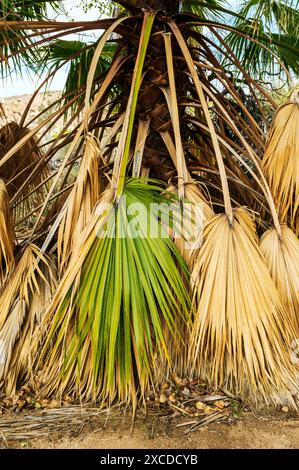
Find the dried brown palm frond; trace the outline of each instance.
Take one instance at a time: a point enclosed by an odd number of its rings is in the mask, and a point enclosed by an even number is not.
[[[0,103],[0,118],[1,118],[5,119],[6,117],[4,108],[1,102]]]
[[[284,304],[286,314],[289,322],[298,336],[299,333],[298,304],[299,274],[299,241],[296,236],[286,224],[281,224],[278,214],[277,208],[268,184],[258,162],[254,162],[257,169],[260,174],[260,182],[254,173],[251,173],[253,177],[261,187],[269,207],[273,222],[274,227],[269,229],[262,237],[260,245],[261,251],[264,255],[271,274]]]
[[[203,246],[193,268],[192,279],[197,310],[194,325],[189,356],[193,370],[216,387],[224,386],[237,395],[268,403],[278,404],[287,403],[296,407],[292,393],[298,393],[298,372],[291,362],[289,351],[291,342],[296,338],[293,327],[283,306],[279,295],[264,259],[259,250],[254,223],[248,211],[242,207],[234,211],[234,220],[231,226],[225,214],[216,216],[205,226]]]
[[[269,183],[277,207],[279,211],[281,221],[286,222],[289,213],[292,225],[296,224],[296,214],[298,213],[299,201],[299,162],[298,158],[299,152],[299,142],[298,138],[299,132],[299,90],[295,90],[292,94],[290,100],[281,106],[278,110],[274,120],[270,134],[267,148],[262,161],[262,166]]]
[[[214,214],[213,210],[206,200],[197,183],[192,181],[184,184],[184,198],[181,204],[181,217],[174,221],[176,225],[174,227],[174,240],[177,247],[189,267],[192,265],[193,258],[200,248],[202,241],[202,233],[204,225]],[[178,195],[178,187],[172,185],[168,187],[168,193]]]
[[[181,126],[174,69],[174,60],[172,44],[172,33],[164,33],[163,35],[167,66],[167,72],[169,87],[163,89],[163,93],[165,97],[171,121],[173,137],[169,130],[160,131],[160,135],[170,156],[176,170],[177,176],[176,182],[172,181],[168,189],[170,195],[176,194],[178,198],[179,211],[180,215],[179,220],[174,220],[174,226],[170,228],[170,233],[174,240],[175,244],[188,266],[190,266],[195,252],[197,251],[201,243],[203,225],[207,218],[213,216],[213,210],[206,200],[198,185],[192,178],[187,167],[181,133]],[[187,367],[187,344],[182,345],[173,336],[169,330],[169,326],[165,324],[164,332],[168,347],[171,360],[171,364],[162,357],[162,364],[158,362],[155,374],[157,382],[161,381],[161,371],[167,375],[173,371],[180,376],[183,376]],[[190,335],[190,324],[182,318],[177,318],[177,325],[182,336],[187,339]]]
[[[257,175],[248,164],[241,155],[235,154],[236,159],[237,159],[252,177],[255,183],[260,187],[265,198],[265,202],[268,204],[275,228],[277,240],[283,239],[283,234],[279,218],[276,209],[279,209],[279,205],[277,201],[275,207],[275,202],[268,184],[259,162],[252,150],[248,148],[248,151],[250,159],[255,166],[259,177],[258,179]],[[281,261],[281,265],[284,265],[283,273],[289,272],[289,276],[296,271],[294,264],[290,259],[286,260],[284,250],[294,251],[294,247],[291,242],[289,237],[285,237],[284,242],[284,249],[281,243],[276,245],[277,251],[273,250],[273,257],[279,256]],[[293,312],[294,312],[294,304],[289,311],[287,308],[285,314],[288,315],[288,320],[294,330],[297,331],[297,319]],[[289,296],[289,291],[293,289],[292,285],[287,285],[285,282],[283,296],[285,298]],[[294,92],[292,99],[298,116],[298,104],[296,100],[298,100],[298,92]],[[198,93],[200,97],[201,90],[200,89],[202,85],[196,76],[193,68],[193,75],[195,82],[197,81]],[[279,142],[280,150],[283,151],[283,148],[288,149],[289,143],[287,139],[285,142]],[[188,57],[188,52],[178,33],[177,32],[177,37],[185,49],[185,56]],[[229,216],[230,211],[227,202],[225,202],[226,212]],[[293,128],[293,135],[291,145],[293,145],[296,134]],[[227,192],[224,185],[222,183],[224,196]],[[298,122],[295,117],[293,124],[298,125],[299,121]],[[190,61],[190,70],[192,73],[192,65]],[[248,144],[243,143],[247,148]],[[211,128],[211,134],[213,134],[213,130]],[[216,157],[217,155],[216,148],[215,148]],[[299,168],[297,164],[296,170]],[[294,200],[297,198],[294,195]],[[207,92],[206,88],[203,89]],[[176,30],[174,27],[174,33]],[[280,291],[282,291],[282,285]]]
[[[9,199],[6,186],[4,181],[0,178],[0,283],[2,283],[6,276],[12,269],[14,265],[14,233],[13,233],[11,217]]]
[[[42,153],[38,145],[35,137],[30,137],[15,153],[12,157],[3,163],[0,168],[0,176],[6,183],[9,196],[12,197],[29,177],[32,171],[42,158]],[[11,149],[26,136],[30,133],[29,129],[21,126],[15,122],[9,122],[0,129],[0,159]],[[31,207],[31,203],[40,203],[44,196],[46,189],[44,185],[37,188],[43,181],[48,174],[47,167],[44,165],[30,183],[26,184],[22,194],[22,198],[33,191],[35,192],[20,206],[23,207],[22,213]],[[19,211],[21,210],[19,206]]]
[[[165,88],[164,93],[168,106],[172,124],[175,144],[168,131],[161,132],[161,136],[177,171],[177,186],[170,186],[169,191],[178,195],[180,201],[183,205],[184,209],[183,215],[185,228],[185,234],[180,233],[175,238],[175,242],[180,252],[188,264],[190,264],[193,252],[200,243],[201,229],[205,219],[213,215],[213,210],[206,200],[195,181],[193,181],[187,167],[181,135],[181,129],[175,79],[174,66],[174,61],[172,47],[172,33],[163,33],[166,57],[169,86],[169,91]],[[196,231],[200,231],[200,234],[195,235]],[[190,243],[193,236],[194,238],[193,243]]]
[[[47,258],[47,264],[42,264],[41,269],[45,277],[36,276],[39,283],[39,290],[34,290],[31,295],[29,307],[25,314],[23,323],[17,340],[13,347],[13,351],[4,381],[4,388],[6,396],[13,395],[20,385],[33,379],[33,364],[35,359],[38,354],[44,339],[44,333],[41,329],[41,321],[46,310],[51,301],[56,285],[55,269],[50,260]]]
[[[200,247],[201,241],[202,229],[206,220],[212,217],[214,214],[211,204],[208,203],[204,195],[197,182],[192,180],[191,176],[187,172],[187,177],[183,185],[183,190],[184,196],[182,201],[183,203],[183,208],[182,219],[179,223],[179,227],[176,233],[174,240],[180,252],[186,261],[189,266],[195,251]],[[162,138],[176,166],[176,150],[170,135],[168,132],[162,134]],[[178,186],[172,185],[167,188],[171,194],[178,194]],[[182,224],[185,226],[185,234],[183,229]]]
[[[272,277],[281,296],[286,310],[290,317],[290,320],[296,329],[297,339],[299,334],[299,240],[290,228],[282,224],[281,231],[281,237],[278,236],[277,231],[273,228],[264,233],[260,242],[260,249],[265,258]]]
[[[259,250],[255,226],[248,211],[243,208],[239,208],[233,211],[230,197],[225,165],[214,124],[209,112],[204,91],[208,92],[198,76],[186,43],[177,26],[171,22],[171,27],[181,48],[187,63],[198,94],[211,136],[220,177],[225,210],[225,214],[218,215],[206,223],[202,248],[195,256],[191,280],[194,296],[195,317],[189,352],[189,360],[193,371],[216,387],[225,386],[234,393],[261,401],[278,404],[287,402],[295,408],[296,404],[291,393],[298,393],[297,371],[290,358],[288,347],[295,337],[293,325],[284,309],[279,295],[264,259]],[[269,189],[261,173],[261,185],[273,214],[276,229],[280,234],[280,227],[275,208]],[[254,153],[248,148],[252,161],[257,162]]]
[[[31,373],[32,357],[34,357],[37,350],[33,345],[33,336],[40,324],[42,316],[51,297],[52,288],[55,284],[55,275],[51,260],[40,254],[40,250],[34,245],[30,243],[26,248],[13,272],[7,280],[1,291],[0,298],[1,305],[0,320],[0,385],[8,394],[12,393],[23,378],[28,379]],[[43,340],[40,335],[38,345]]]
[[[185,194],[186,200],[194,204],[202,205],[203,219],[206,220],[210,218],[214,215],[214,212],[212,208],[212,204],[208,202],[208,201],[200,187],[195,181],[190,181],[186,183],[185,184]]]
[[[29,244],[25,249],[19,260],[15,269],[11,274],[2,288],[0,294],[1,304],[0,323],[1,330],[18,298],[20,298],[21,302],[29,303],[29,294],[33,287],[39,288],[36,282],[36,272],[42,277],[42,273],[36,259],[39,255],[39,250],[34,244]],[[45,262],[43,258],[40,259]]]
[[[206,219],[214,215],[213,209],[211,204],[206,196],[202,187],[197,181],[194,180],[193,181],[187,169],[186,177],[184,180],[183,185],[184,199],[192,203],[202,205],[203,219]],[[176,148],[170,135],[169,132],[162,132],[161,136],[173,161],[176,168],[177,168],[177,157]],[[178,185],[174,186],[173,184],[169,187],[169,191],[178,194]]]
[[[86,144],[76,181],[67,201],[65,213],[61,222],[58,234],[58,256],[61,270],[70,258],[72,252],[76,250],[76,245],[81,233],[84,229],[99,198],[100,187],[99,178],[99,162],[101,154],[98,144],[95,138],[91,134],[86,136]]]

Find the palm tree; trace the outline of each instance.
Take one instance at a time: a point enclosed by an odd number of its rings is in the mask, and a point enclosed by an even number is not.
[[[16,62],[25,50],[30,63],[53,64],[46,81],[65,64],[71,64],[66,90],[62,98],[44,110],[29,124],[27,115],[36,95],[32,97],[16,130],[8,123],[0,136],[1,149],[0,174],[5,183],[2,207],[4,220],[9,221],[9,207],[13,216],[11,234],[1,231],[2,261],[4,268],[1,292],[0,337],[4,359],[0,370],[7,393],[30,378],[36,390],[45,395],[68,393],[77,398],[138,403],[162,374],[175,370],[179,374],[200,376],[216,387],[225,386],[235,393],[273,403],[296,405],[293,396],[298,389],[295,366],[290,361],[288,346],[296,336],[296,310],[284,301],[290,288],[295,299],[296,284],[277,288],[277,281],[259,246],[258,236],[270,229],[278,241],[275,253],[286,272],[298,272],[297,255],[285,257],[285,252],[298,254],[298,239],[285,234],[280,222],[292,224],[291,217],[279,218],[278,206],[260,164],[266,148],[263,102],[275,108],[275,101],[258,81],[254,80],[232,49],[226,33],[231,32],[244,38],[244,30],[219,16],[228,12],[219,1],[118,0],[124,11],[118,18],[107,18],[86,22],[62,22],[39,19],[30,22],[19,19],[0,22],[1,37],[9,30],[5,53],[7,59]],[[194,227],[193,210],[200,205],[204,224],[203,243],[186,248],[182,232],[175,238],[176,224],[186,204],[190,209],[184,215]],[[64,35],[93,30],[104,31],[96,43],[65,42]],[[64,123],[58,136],[47,138],[55,122],[64,116]],[[58,169],[49,173],[49,165],[64,150]],[[137,235],[134,223],[135,212],[126,209],[140,204]],[[265,47],[267,36],[259,35],[260,48]],[[245,40],[257,44],[257,39],[246,32]],[[151,236],[148,229],[158,227],[158,235]],[[160,213],[152,213],[152,204],[159,205]],[[285,38],[267,41],[273,46]],[[170,204],[174,212],[166,223]],[[296,46],[288,44],[285,49],[294,52]],[[249,110],[255,108],[256,119]]]

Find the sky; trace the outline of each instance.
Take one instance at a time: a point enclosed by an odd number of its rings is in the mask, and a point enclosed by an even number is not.
[[[2,79],[0,77],[0,98],[17,95],[30,94],[34,92],[34,91],[45,77],[45,76],[40,77],[31,75],[31,77],[25,70],[22,77],[13,73],[10,77]],[[84,13],[83,9],[77,6],[81,2],[78,0],[64,0],[65,9],[69,17],[74,20],[92,20],[99,17],[99,10],[95,8],[91,8],[87,13]],[[65,68],[57,72],[47,89],[50,90],[62,90],[67,76],[67,66]],[[52,14],[53,18],[62,21],[67,20],[67,16],[63,15]],[[65,36],[65,39],[73,39],[79,37],[74,35]],[[230,5],[236,4],[238,0],[227,0]],[[92,32],[89,38],[92,39]]]

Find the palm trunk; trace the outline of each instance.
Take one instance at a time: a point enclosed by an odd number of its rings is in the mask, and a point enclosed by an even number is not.
[[[162,34],[156,34],[164,30],[163,20],[158,13],[154,24],[149,47],[144,66],[144,76],[140,90],[133,131],[132,146],[130,150],[131,155],[135,153],[134,149],[139,127],[144,122],[149,121],[149,125],[142,156],[142,172],[146,169],[150,172],[151,177],[167,182],[176,176],[176,168],[161,136],[162,132],[170,132],[173,138],[173,132],[171,118],[164,93],[169,89],[164,40]],[[117,3],[124,5],[129,3],[133,8],[148,7],[155,9],[167,9],[177,13],[180,1],[156,0],[122,0]],[[190,84],[187,74],[186,66],[183,61],[177,60],[175,65],[177,73],[176,83],[178,98],[186,97]],[[125,112],[132,81],[132,69],[129,64],[123,85],[123,97],[121,105],[121,112]],[[184,141],[188,140],[184,123],[185,106],[179,109],[182,137]],[[140,34],[140,23],[135,20],[134,29],[134,36],[138,38]],[[173,47],[175,56],[181,56],[180,51],[175,41]],[[130,50],[134,48],[136,44],[130,43]],[[139,10],[139,14],[144,14]]]
[[[130,10],[133,9],[133,10],[143,8],[150,8],[154,10],[161,10],[170,14],[178,13],[179,11],[181,0],[117,0],[117,3]]]

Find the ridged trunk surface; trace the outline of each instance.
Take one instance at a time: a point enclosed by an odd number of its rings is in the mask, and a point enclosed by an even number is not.
[[[176,169],[167,149],[161,137],[160,132],[169,131],[174,139],[170,114],[163,91],[169,87],[164,41],[162,32],[170,31],[168,23],[171,15],[162,13],[156,16],[146,57],[143,72],[144,76],[139,94],[134,127],[131,152],[133,152],[136,140],[139,120],[150,119],[149,131],[146,140],[143,158],[143,168],[150,168],[150,176],[167,182],[176,175]],[[131,26],[132,37],[127,36],[128,52],[132,53],[132,60],[127,63],[123,83],[122,111],[125,111],[130,90],[137,51],[137,40],[135,44],[132,39],[140,38],[142,24],[141,20],[143,13],[139,21],[133,20]],[[181,52],[177,43],[173,38],[172,44],[174,59],[174,66],[176,74],[176,87],[179,102],[186,97],[190,86],[190,81],[186,73],[187,69],[186,63],[180,59]],[[179,108],[182,138],[184,142],[188,140],[185,123],[185,105]],[[169,3],[176,3],[163,0],[140,0],[140,4],[145,5],[151,3],[151,6],[165,6]]]

